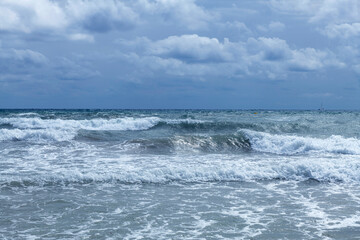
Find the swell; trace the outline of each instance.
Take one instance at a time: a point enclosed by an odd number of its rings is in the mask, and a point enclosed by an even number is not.
[[[132,133],[133,139],[124,139],[123,133],[107,131],[80,131],[75,139],[90,141],[105,141],[103,142],[113,141],[113,144],[117,144],[117,148],[122,150],[127,153],[139,153],[162,154],[180,153],[190,151],[190,152],[207,153],[242,153],[251,151],[251,145],[249,140],[242,133],[230,134],[200,135],[178,135],[165,137],[165,136],[154,138],[150,138],[141,134],[137,138]]]
[[[274,133],[293,133],[310,132],[310,126],[306,124],[294,123],[279,123],[263,122],[259,123],[239,122],[215,122],[211,121],[179,120],[167,120],[163,121],[160,121],[150,129],[168,129],[175,130],[179,132],[206,132],[213,131],[211,132],[226,131],[230,131],[234,132],[240,129],[248,129],[256,131]]]
[[[77,138],[95,141],[108,141],[111,139],[114,141],[121,141],[120,147],[126,152],[139,153],[173,153],[187,151],[207,153],[238,153],[249,152],[268,153],[280,155],[326,154],[335,154],[360,155],[360,139],[356,138],[347,138],[337,135],[322,138],[316,137],[307,137],[290,134],[274,134],[246,129],[241,129],[233,133],[213,134],[209,133],[203,134],[199,133],[171,135],[167,137],[163,137],[153,138],[143,133],[136,135],[132,134],[133,139],[127,140],[123,139],[123,133],[115,132],[83,131],[78,134]]]
[[[223,135],[201,136],[177,136],[168,138],[148,139],[135,139],[126,141],[120,145],[126,152],[139,153],[165,154],[174,153],[188,152],[201,153],[242,153],[251,151],[251,145],[248,139],[241,134],[234,134],[230,135]]]
[[[22,129],[70,129],[77,130],[81,129],[96,130],[143,130],[151,128],[159,122],[159,118],[153,117],[135,118],[129,117],[109,119],[105,119],[101,118],[93,119],[78,120],[70,119],[42,119],[37,117],[33,118],[25,118],[22,117],[18,118],[0,118],[0,125],[10,125],[15,128]]]

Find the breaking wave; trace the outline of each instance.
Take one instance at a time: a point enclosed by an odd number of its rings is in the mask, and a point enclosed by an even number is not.
[[[32,118],[0,118],[0,141],[14,140],[37,141],[68,141],[73,139],[77,134],[79,130],[95,130],[99,131],[114,130],[120,131],[137,130],[146,130],[156,125],[160,121],[159,118],[153,117],[149,117],[145,118],[129,118],[105,119],[77,120],[50,119]]]
[[[253,161],[247,161],[243,159],[231,161],[218,161],[214,155],[214,158],[203,160],[205,164],[194,164],[193,160],[184,158],[179,162],[173,159],[166,161],[153,161],[151,165],[147,163],[143,166],[138,166],[135,162],[126,164],[98,166],[86,169],[72,169],[66,168],[53,170],[26,176],[7,176],[4,173],[0,178],[0,186],[16,186],[46,185],[69,184],[112,183],[158,183],[181,182],[207,182],[230,181],[244,182],[249,181],[276,180],[290,180],[301,181],[312,180],[320,182],[351,182],[356,183],[360,182],[360,163],[355,159],[341,159],[343,160],[320,158],[322,159],[292,159],[288,160],[280,159],[272,159]]]
[[[127,152],[140,153],[174,153],[186,151],[205,153],[233,153],[254,152],[284,155],[315,154],[339,154],[360,155],[360,142],[358,138],[335,135],[321,138],[315,137],[299,136],[295,133],[290,133],[307,127],[295,123],[278,125],[266,125],[247,123],[202,121],[191,119],[162,119],[158,117],[147,117],[137,118],[129,117],[109,119],[98,118],[87,120],[55,119],[43,119],[36,117],[28,118],[20,117],[18,118],[0,118],[0,141],[28,141],[32,142],[65,141],[86,141],[115,142],[122,149]],[[132,133],[123,133],[128,130]]]
[[[271,134],[262,132],[258,132],[249,130],[241,130],[244,134],[249,140],[251,144],[252,150],[260,152],[287,155],[299,154],[320,153],[346,154],[360,155],[360,139],[354,138],[346,138],[337,135],[333,135],[327,138],[320,138],[285,135]]]

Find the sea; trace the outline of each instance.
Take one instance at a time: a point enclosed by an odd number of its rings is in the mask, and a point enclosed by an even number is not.
[[[27,240],[48,239],[279,239],[360,239],[360,111],[312,111],[218,110],[28,110],[0,110],[0,239],[23,239]]]

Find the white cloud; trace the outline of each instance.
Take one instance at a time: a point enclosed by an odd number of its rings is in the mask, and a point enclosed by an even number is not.
[[[47,34],[61,36],[71,40],[78,40],[91,41],[94,39],[87,33],[92,32],[102,33],[114,30],[128,30],[141,23],[147,23],[148,19],[154,17],[161,20],[161,24],[170,24],[187,29],[194,30],[207,28],[209,21],[213,20],[214,16],[196,4],[194,0],[138,0],[134,1],[114,0],[101,1],[93,0],[69,0],[63,1],[41,0],[2,0],[0,3],[0,30],[15,33],[23,33],[30,34],[36,32],[41,32]]]
[[[68,25],[67,19],[65,14],[62,8],[57,4],[51,1],[45,0],[28,1],[22,0],[15,1],[11,0],[2,0],[0,3],[0,30],[11,31],[16,31],[28,33],[39,30],[44,29],[54,29],[56,30],[61,29]]]
[[[218,27],[219,27],[219,29],[227,31],[226,33],[230,32],[233,34],[235,34],[240,37],[246,37],[252,34],[252,32],[247,26],[245,23],[237,21],[228,21],[224,23],[220,22],[217,22],[215,26]]]
[[[94,37],[92,35],[79,33],[74,33],[76,34],[71,34],[67,37],[71,40],[78,41],[83,41],[94,42]]]
[[[250,39],[248,41],[250,49],[252,49],[254,56],[258,56],[259,61],[264,60],[263,64],[265,64],[279,68],[283,71],[313,71],[321,69],[326,67],[333,66],[338,67],[342,67],[345,65],[343,63],[336,59],[335,55],[329,51],[324,51],[311,48],[291,49],[288,45],[285,40],[280,39],[276,38],[265,38],[261,37],[257,39]]]
[[[281,23],[282,22],[274,21],[276,22],[271,22],[269,25],[269,30],[272,31],[283,31],[285,28],[285,24]]]
[[[333,24],[326,26],[326,28],[322,32],[330,38],[344,38],[346,39],[351,37],[355,37],[360,35],[360,23],[353,23],[351,24],[346,23],[342,24]]]
[[[270,61],[283,61],[290,58],[291,56],[291,51],[285,40],[284,40],[277,38],[267,38],[261,37],[257,39],[253,38],[250,38],[247,43],[247,47],[250,53],[251,54],[255,56],[259,56],[261,60]]]
[[[233,57],[231,52],[227,50],[229,41],[225,39],[224,43],[219,42],[219,40],[215,38],[201,37],[195,34],[193,35],[171,36],[163,40],[158,41],[150,45],[148,52],[153,55],[156,55],[170,58],[181,59],[184,61],[202,61],[207,62],[230,61]]]
[[[261,25],[257,26],[257,29],[263,32],[279,32],[284,30],[285,28],[285,24],[282,23],[277,21],[275,21],[270,22],[267,26]]]
[[[176,24],[191,30],[196,30],[201,29],[207,27],[209,22],[215,17],[207,12],[202,8],[197,5],[194,0],[138,0],[135,6],[139,9],[141,9],[143,13],[161,16],[165,22],[169,21]]]
[[[96,32],[105,32],[116,29],[119,30],[125,30],[130,28],[137,24],[138,20],[138,15],[129,7],[125,5],[122,1],[112,0],[105,1],[85,0],[68,0],[63,2],[59,2],[48,0],[2,0],[0,3],[0,30],[15,33],[25,33],[30,34],[36,32],[64,36],[71,40],[79,40],[92,41],[93,37],[83,32],[85,31]]]
[[[336,64],[338,63],[336,61],[330,62],[332,61],[327,61],[329,55],[327,52],[314,49],[315,48],[304,48],[306,49],[294,50],[292,52],[292,57],[290,61],[289,60],[289,64],[288,68],[293,71],[314,71],[322,68],[326,66],[338,65],[338,67],[341,67],[341,63]]]
[[[341,23],[359,21],[360,19],[360,1],[356,0],[299,0],[295,1],[281,0],[270,0],[270,6],[279,11],[290,14],[300,14],[308,17],[310,22],[318,22],[323,21],[327,23]]]

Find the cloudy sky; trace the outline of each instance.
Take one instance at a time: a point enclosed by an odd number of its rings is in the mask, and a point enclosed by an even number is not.
[[[316,109],[322,105],[328,109],[360,109],[360,1],[354,0],[153,0],[0,0],[0,108],[184,108],[277,109]]]

